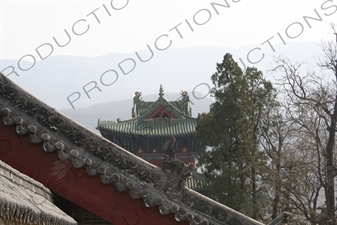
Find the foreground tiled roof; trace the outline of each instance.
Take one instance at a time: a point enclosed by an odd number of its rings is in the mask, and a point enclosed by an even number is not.
[[[32,96],[14,84],[3,75],[0,75],[0,115],[6,125],[15,125],[17,134],[28,135],[33,143],[41,143],[46,153],[56,151],[61,160],[69,160],[75,168],[84,167],[88,174],[99,176],[103,184],[113,184],[116,190],[128,192],[133,199],[143,199],[147,207],[157,207],[161,214],[172,214],[177,221],[187,221],[191,224],[196,225],[260,225],[263,224],[235,211],[192,190],[183,187],[183,183],[189,172],[190,167],[173,160],[167,162],[179,167],[177,171],[173,172],[168,169],[163,170],[141,159],[124,149],[80,125]]]
[[[0,160],[0,218],[4,221],[13,221],[31,224],[58,225],[73,225],[77,224],[76,221],[59,209],[52,203],[51,192],[40,183],[19,172]]]

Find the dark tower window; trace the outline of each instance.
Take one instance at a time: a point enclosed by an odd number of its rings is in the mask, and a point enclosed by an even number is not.
[[[146,146],[144,145],[144,141],[142,137],[137,137],[136,140],[135,145],[135,149],[137,153],[144,153],[144,150]]]
[[[188,149],[190,147],[188,146],[189,142],[187,137],[183,137],[181,140],[181,143],[179,151],[185,153],[189,151]]]

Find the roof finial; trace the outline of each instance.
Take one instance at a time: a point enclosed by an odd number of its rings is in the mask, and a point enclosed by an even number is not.
[[[159,96],[162,97],[164,96],[163,89],[162,85],[160,85]]]

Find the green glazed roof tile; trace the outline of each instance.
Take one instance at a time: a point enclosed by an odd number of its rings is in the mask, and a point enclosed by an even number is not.
[[[139,135],[154,136],[158,136],[177,135],[175,136],[190,134],[194,134],[197,123],[195,118],[191,118],[184,121],[179,121],[159,120],[155,119],[152,121],[145,121],[136,119],[129,121],[117,123],[113,121],[99,121],[97,129],[102,130],[110,131],[118,133],[130,134]]]

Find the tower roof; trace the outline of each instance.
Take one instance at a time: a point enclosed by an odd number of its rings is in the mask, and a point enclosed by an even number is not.
[[[115,121],[104,121],[98,120],[98,124],[96,128],[102,132],[107,131],[123,134],[128,134],[146,136],[167,136],[171,135],[178,136],[194,134],[197,124],[196,119],[188,115],[184,109],[190,106],[181,100],[168,102],[164,97],[164,93],[162,85],[160,85],[159,98],[154,102],[141,101],[139,104],[142,108],[136,117],[123,121],[119,120]]]

